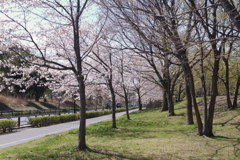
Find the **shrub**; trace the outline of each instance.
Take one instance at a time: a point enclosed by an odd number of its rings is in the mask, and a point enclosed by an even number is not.
[[[28,119],[29,123],[29,125],[30,123],[32,127],[40,127],[41,125],[40,121],[41,122],[40,118],[41,120],[41,117],[33,117],[35,118],[30,118]]]
[[[86,118],[90,118],[97,117],[99,111],[88,111],[90,112],[86,112]]]
[[[121,112],[127,110],[124,108],[120,108],[116,109],[116,112]]]
[[[29,124],[33,126],[31,127],[39,127],[49,125],[61,123],[72,121],[79,120],[80,118],[80,113],[77,113],[73,114],[57,115],[51,116],[47,116],[39,117],[29,118]],[[112,110],[105,110],[103,111],[92,111],[86,112],[86,118],[92,118],[101,116],[111,114],[112,112]],[[117,111],[115,112],[120,112],[125,111],[125,108],[120,108],[115,110]],[[134,107],[130,108],[133,109],[133,108]]]
[[[61,115],[59,116],[60,120],[60,123],[69,122],[70,121],[74,121],[79,119],[78,116],[80,114],[64,114],[66,115]]]
[[[17,122],[13,120],[0,120],[0,129],[5,133],[8,128],[8,131],[11,132],[15,126],[16,126]]]
[[[104,115],[107,115],[112,113],[112,110],[104,110]]]
[[[51,116],[35,117],[29,118],[29,124],[33,127],[38,127],[50,125],[55,124],[67,122],[72,121],[78,120],[80,116],[79,114],[67,114],[65,115],[57,115]]]

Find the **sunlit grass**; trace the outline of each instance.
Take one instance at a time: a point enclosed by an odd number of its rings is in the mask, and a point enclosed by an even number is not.
[[[176,116],[170,117],[167,116],[167,112],[159,112],[159,109],[155,109],[137,112],[132,113],[130,122],[124,115],[116,120],[118,129],[111,129],[111,121],[100,122],[87,127],[87,144],[90,150],[86,152],[75,152],[74,150],[77,144],[78,130],[76,129],[67,132],[54,135],[50,135],[40,139],[0,150],[0,159],[23,159],[21,160],[30,159],[28,160],[37,159],[95,159],[166,159],[240,159],[239,116],[239,107],[237,110],[220,112],[216,114],[215,118],[214,130],[215,138],[198,137],[197,133],[197,125],[185,125],[185,110],[184,101],[175,106],[175,110]]]

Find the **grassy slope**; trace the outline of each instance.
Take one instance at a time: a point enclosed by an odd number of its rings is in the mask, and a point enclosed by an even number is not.
[[[196,135],[197,131],[196,125],[186,126],[185,123],[185,113],[184,102],[183,102],[176,105],[176,112],[177,116],[171,117],[166,117],[167,113],[158,112],[158,109],[132,113],[131,116],[132,120],[128,121],[125,116],[118,118],[117,122],[118,130],[111,130],[111,121],[106,121],[91,125],[87,127],[87,143],[92,152],[75,152],[74,149],[77,144],[77,130],[73,130],[60,134],[47,136],[43,138],[22,144],[6,148],[0,150],[0,159],[70,159],[227,159],[240,159],[240,140],[239,136],[240,128],[240,108],[233,111],[224,110],[224,106],[219,106],[215,115],[214,126],[214,130],[215,138],[204,138]]]
[[[53,100],[49,99],[45,103],[41,98],[39,102],[35,102],[34,100],[28,100],[23,98],[15,97],[11,97],[5,96],[1,94],[0,95],[0,110],[4,111],[5,110],[29,110],[46,109],[57,109],[58,103],[58,101],[54,99]],[[61,108],[65,108],[72,107],[73,105],[71,101],[66,101],[65,103],[61,104]]]

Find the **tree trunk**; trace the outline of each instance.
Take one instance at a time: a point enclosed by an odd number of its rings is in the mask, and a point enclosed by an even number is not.
[[[142,109],[141,94],[140,96],[139,90],[137,93],[138,95],[138,99],[139,111],[143,110]]]
[[[236,83],[236,87],[234,97],[232,109],[238,108],[237,107],[237,99],[239,91],[240,81],[240,76],[238,76],[238,79]]]
[[[178,89],[177,100],[178,102],[181,101],[181,97],[182,89],[182,84],[179,84]]]
[[[209,105],[209,110],[207,122],[206,127],[204,131],[204,135],[209,136],[207,137],[212,137],[214,136],[213,131],[213,120],[215,107],[216,101],[217,92],[218,86],[217,88],[218,75],[219,65],[220,57],[219,59],[220,52],[216,50],[216,46],[213,46],[215,58],[214,63],[213,73],[212,78],[212,86],[211,97]]]
[[[35,102],[39,102],[40,97],[38,93],[39,92],[35,92]]]
[[[60,110],[61,99],[63,98],[59,98],[58,100],[58,104],[57,108]],[[60,112],[59,110],[58,115],[61,115],[61,111]]]
[[[85,90],[84,77],[82,74],[83,70],[82,72],[83,65],[82,67],[82,61],[80,45],[80,36],[79,29],[80,31],[79,23],[80,15],[79,13],[75,15],[74,14],[74,19],[72,23],[73,31],[74,49],[74,50],[76,57],[76,61],[77,69],[75,72],[77,80],[79,85],[80,103],[81,106],[80,111],[80,122],[78,140],[78,145],[76,149],[77,151],[80,150],[87,150],[88,148],[86,144],[86,99]],[[81,7],[80,6],[80,0],[78,0],[78,2],[77,6],[78,10],[77,12],[79,12]],[[82,12],[85,7],[88,1],[86,0],[83,5]]]
[[[168,110],[168,116],[173,116],[175,115],[174,110],[173,94],[172,93],[170,90],[170,86],[169,83],[170,83],[169,81],[165,79],[163,83],[164,91],[164,102],[165,104],[163,104],[165,107],[166,103],[167,101],[167,105],[169,106],[167,106]]]
[[[35,102],[39,102],[40,97],[37,86],[38,85],[34,84],[34,88],[35,96]]]
[[[128,97],[127,92],[125,86],[123,86],[124,94],[125,103],[126,107],[126,111],[127,119],[130,120],[131,120],[129,114],[128,101]]]
[[[233,108],[230,96],[229,81],[229,64],[228,59],[224,58],[222,58],[225,64],[226,71],[225,74],[225,78],[226,76],[224,84],[226,89],[226,96],[228,108],[231,109]]]
[[[76,113],[76,102],[75,98],[76,98],[74,94],[72,96],[73,108],[74,113]]]
[[[188,82],[189,89],[191,94],[193,105],[195,112],[198,128],[198,135],[203,135],[203,126],[200,114],[197,103],[195,94],[195,90],[193,78],[192,72],[188,62],[189,61],[185,59],[184,61],[183,59],[181,65],[185,76],[185,80],[187,84]]]
[[[128,98],[127,97],[123,97],[125,98],[126,112],[127,118],[128,120],[132,120],[130,118],[128,105],[129,101],[128,103]]]
[[[187,104],[186,111],[187,109],[186,114],[187,112],[186,118],[187,122],[186,123],[187,125],[191,125],[194,124],[193,118],[192,107],[193,107],[192,104],[192,99],[189,87],[186,82],[186,90],[185,88],[186,92],[185,90],[186,94]]]
[[[167,96],[165,95],[167,95],[165,90],[162,92],[164,92],[163,95],[163,105],[161,111],[168,111],[168,105]]]
[[[206,85],[204,68],[203,59],[204,55],[203,55],[204,53],[202,49],[201,54],[202,54],[201,57],[200,65],[201,69],[201,76],[202,92],[203,99],[204,113],[204,131],[207,130],[208,127],[207,126],[208,122],[207,124],[208,118],[208,114],[207,99],[207,94]]]
[[[88,149],[87,145],[86,144],[86,138],[85,140],[86,132],[86,102],[85,91],[84,78],[85,77],[81,76],[77,79],[79,79],[79,84],[80,84],[79,88],[80,100],[81,107],[80,112],[80,122],[79,131],[78,146],[76,150],[84,150]]]
[[[76,113],[76,100],[74,98],[73,107],[74,113]]]
[[[173,96],[173,92],[171,90],[170,69],[169,71],[170,66],[169,59],[166,57],[168,57],[167,54],[164,60],[165,64],[164,63],[163,78],[163,85],[165,92],[166,90],[166,95],[168,106],[168,116],[173,116],[175,115],[174,108]],[[174,87],[174,84],[173,85]]]
[[[108,79],[108,83],[111,94],[112,104],[112,127],[113,129],[117,129],[116,122],[116,101],[114,89],[112,83],[112,79],[110,79],[112,78]]]
[[[167,93],[167,97],[168,107],[168,116],[174,116],[175,115],[174,108],[174,104],[172,95],[169,91],[169,93]]]

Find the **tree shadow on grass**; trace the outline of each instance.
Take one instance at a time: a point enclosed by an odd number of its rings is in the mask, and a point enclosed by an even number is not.
[[[36,104],[32,102],[30,102],[26,105],[29,107],[33,107],[37,109],[43,109],[43,108]]]
[[[173,115],[175,116],[181,116],[185,117],[185,113],[182,113],[178,114]]]
[[[124,153],[117,153],[117,151],[109,150],[102,150],[98,149],[98,150],[89,149],[89,151],[95,153],[95,154],[99,154],[105,156],[107,156],[109,159],[113,158],[122,159],[137,160],[135,159],[140,160],[145,160],[160,159],[158,158],[163,159],[177,159],[181,160],[182,158],[172,154],[168,153],[166,153],[163,157],[159,157],[159,155],[157,154],[152,154],[148,156],[150,157],[144,157],[141,153],[137,153],[137,155],[130,152],[124,151]]]
[[[233,138],[222,136],[215,136],[211,138],[222,141],[229,141],[238,142],[240,145],[240,138]]]
[[[226,145],[221,147],[217,149],[216,149],[215,153],[210,157],[213,159],[219,154],[219,152],[227,148],[232,147],[233,147],[233,153],[235,157],[233,158],[236,159],[240,159],[240,138],[231,138],[223,136],[216,136],[212,138],[223,141],[233,141],[230,143],[234,143],[231,145]]]
[[[1,102],[0,103],[0,110],[2,111],[13,110],[13,109]]]
[[[111,159],[111,157],[113,158],[115,157],[121,159],[125,159],[134,160],[138,159],[139,160],[148,160],[153,158],[151,158],[143,157],[141,154],[137,155],[133,155],[132,153],[128,152],[127,154],[125,150],[124,154],[118,153],[116,151],[108,150],[99,150],[89,149],[89,151],[93,153],[98,154],[105,156],[106,156]]]
[[[49,109],[59,109],[57,107],[51,104],[43,102],[39,102],[40,104]]]

